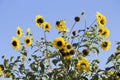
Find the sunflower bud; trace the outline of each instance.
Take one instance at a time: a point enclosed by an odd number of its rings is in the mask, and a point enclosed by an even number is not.
[[[75,54],[75,50],[70,50],[70,54],[73,55]]]
[[[89,54],[90,50],[89,49],[85,49],[81,52],[86,56]]]
[[[74,31],[72,33],[74,37],[76,35],[76,31]]]
[[[75,22],[79,22],[80,21],[80,17],[78,16],[77,16],[74,18]]]

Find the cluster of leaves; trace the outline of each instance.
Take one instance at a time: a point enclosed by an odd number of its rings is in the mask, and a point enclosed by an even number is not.
[[[99,64],[100,62],[98,58],[94,59],[91,59],[91,63],[88,59],[93,52],[97,57],[99,55],[100,51],[100,46],[104,50],[108,50],[110,46],[111,45],[107,45],[111,42],[104,42],[105,39],[104,36],[108,36],[109,32],[104,30],[103,32],[98,32],[101,30],[98,28],[105,26],[106,22],[106,20],[104,16],[103,16],[99,13],[97,13],[97,19],[95,19],[91,25],[87,26],[86,23],[86,18],[85,21],[85,28],[83,29],[79,29],[75,30],[73,29],[75,25],[79,22],[81,18],[79,16],[75,17],[74,21],[75,21],[70,31],[68,31],[66,26],[64,20],[56,21],[56,26],[58,30],[58,35],[62,37],[65,41],[70,43],[70,44],[73,50],[74,48],[74,53],[72,57],[66,58],[61,54],[60,50],[53,46],[56,45],[59,47],[61,45],[53,44],[55,40],[51,41],[47,40],[46,37],[47,37],[46,32],[50,32],[50,24],[43,22],[45,21],[42,16],[37,16],[36,19],[36,24],[39,28],[42,26],[44,30],[44,34],[42,38],[39,40],[35,40],[33,37],[33,39],[35,43],[33,45],[32,41],[30,45],[29,45],[34,52],[32,54],[32,52],[27,50],[25,45],[23,45],[19,51],[22,55],[23,56],[19,56],[15,59],[13,55],[10,59],[8,59],[4,56],[2,56],[3,62],[4,63],[0,65],[0,77],[4,76],[4,78],[10,78],[13,80],[21,80],[19,79],[26,80],[89,80],[116,80],[120,79],[120,42],[117,43],[117,51],[112,54],[111,55],[106,63],[106,64],[113,63],[110,67],[106,67],[104,70],[100,69]],[[83,13],[82,11],[81,16],[85,16],[85,15],[84,11]],[[31,52],[31,55],[27,56],[28,51],[29,53]],[[29,42],[25,41],[26,45]],[[11,45],[14,47],[15,43]],[[29,30],[28,33],[30,32]],[[86,61],[84,62],[81,61]]]

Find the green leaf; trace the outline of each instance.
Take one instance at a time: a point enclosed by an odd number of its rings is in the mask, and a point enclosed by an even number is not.
[[[38,71],[38,65],[34,64],[36,63],[34,62],[30,64],[30,68],[34,71]]]
[[[94,50],[98,53],[99,53],[99,49],[96,47],[92,47],[93,51]]]
[[[108,59],[106,63],[107,64],[115,59],[115,54],[113,53]]]
[[[10,61],[11,63],[12,61],[14,57],[15,56],[11,56]]]
[[[52,61],[55,66],[56,66],[56,64],[61,60],[55,59],[52,60]]]
[[[77,43],[73,43],[72,46],[76,48],[77,48],[79,44]]]
[[[43,75],[45,67],[43,63],[44,62],[40,62],[41,72]]]
[[[8,62],[9,60],[8,59],[4,59],[4,67],[6,68],[10,67],[8,66]]]

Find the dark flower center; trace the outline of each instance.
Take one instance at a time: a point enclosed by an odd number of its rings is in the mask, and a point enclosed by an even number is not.
[[[31,42],[30,41],[28,38],[26,41],[27,44]]]
[[[60,41],[58,41],[57,44],[57,46],[62,46],[62,42]]]
[[[99,32],[102,32],[102,29],[99,29]]]
[[[46,24],[45,28],[49,28],[48,24],[47,26]]]
[[[71,50],[70,53],[72,55],[76,52],[73,50]]]
[[[0,65],[0,67],[3,71],[4,70],[4,66],[2,65]]]
[[[56,21],[56,25],[60,25],[60,21]]]
[[[20,34],[20,31],[18,29],[17,34]]]
[[[106,43],[105,41],[103,44],[103,47],[107,47],[108,45],[107,41]]]
[[[104,19],[100,20],[100,22],[103,26],[104,24],[104,20],[102,20]]]
[[[71,45],[67,45],[67,49],[71,49]]]
[[[41,18],[40,17],[37,21],[37,23],[43,23],[45,21]]]
[[[86,64],[85,63],[81,63],[82,66],[83,64],[86,68]]]
[[[116,73],[118,74],[116,75],[120,77],[120,73]]]
[[[17,46],[17,42],[15,41],[13,41],[12,44],[13,46]]]
[[[108,32],[105,32],[101,35],[104,35]]]

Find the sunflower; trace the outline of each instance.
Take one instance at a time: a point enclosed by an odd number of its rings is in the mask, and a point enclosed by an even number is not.
[[[118,73],[120,72],[116,73],[116,80],[120,80],[120,73]]]
[[[4,66],[2,65],[0,65],[0,76],[2,76],[2,71],[4,70]]]
[[[69,55],[64,56],[64,60],[68,60],[72,58],[72,55],[69,54]]]
[[[84,59],[79,60],[77,64],[77,69],[82,72],[88,72],[90,68],[90,64],[88,60],[84,58]]]
[[[101,19],[101,18],[103,15],[101,13],[97,12],[96,13],[96,19]]]
[[[57,30],[59,31],[68,32],[68,29],[66,28],[65,21],[63,20],[59,20],[61,21],[56,21],[56,25],[55,25]]]
[[[53,46],[58,49],[60,50],[65,46],[65,42],[64,38],[60,37],[56,38],[53,42]]]
[[[25,42],[26,46],[31,46],[32,44],[32,38],[27,36],[24,38],[24,44]]]
[[[12,37],[11,43],[13,48],[16,50],[19,50],[20,48],[20,40],[19,42],[18,38]]]
[[[4,66],[2,65],[0,65],[0,71],[3,71],[4,70]]]
[[[37,26],[40,28],[42,23],[44,23],[44,20],[42,16],[38,15],[38,17],[37,15],[35,19],[36,25]]]
[[[101,26],[98,30],[98,34],[103,34],[104,32],[104,28],[102,27]]]
[[[18,25],[16,32],[16,34],[18,38],[22,37],[23,33],[22,34],[22,30]]]
[[[44,21],[43,26],[44,31],[49,31],[51,27],[50,23],[49,22],[45,22]]]
[[[104,27],[106,24],[106,18],[107,17],[103,16],[102,17],[97,19],[97,22],[100,27]]]
[[[97,22],[100,27],[104,27],[106,24],[106,17],[101,14],[102,13],[97,12],[96,14],[96,18]]]
[[[109,37],[110,33],[109,29],[108,28],[104,28],[104,30],[102,34],[103,37],[105,38]]]
[[[109,49],[111,45],[110,41],[106,40],[104,40],[101,44],[101,48],[104,50],[108,50]]]
[[[64,48],[65,52],[70,52],[70,51],[72,47],[70,43],[66,42]]]

